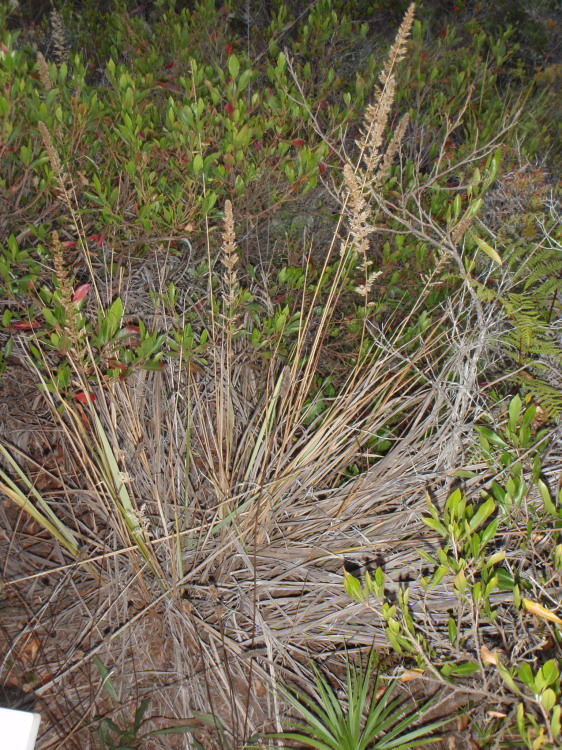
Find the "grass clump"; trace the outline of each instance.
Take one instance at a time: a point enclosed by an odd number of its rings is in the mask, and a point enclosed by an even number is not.
[[[187,11],[158,2],[148,19],[132,8],[97,17],[87,3],[80,13],[52,12],[52,48],[34,49],[32,30],[5,32],[0,61],[4,212],[1,218],[2,384],[6,398],[0,433],[4,587],[10,609],[0,673],[6,688],[33,695],[47,717],[41,747],[88,747],[94,736],[105,746],[238,748],[280,739],[291,709],[305,717],[295,742],[342,742],[342,733],[369,748],[418,745],[450,717],[440,698],[466,705],[465,734],[547,748],[559,735],[559,624],[553,580],[559,567],[559,501],[555,470],[557,399],[527,382],[560,352],[544,343],[560,309],[556,286],[546,275],[557,249],[557,222],[546,218],[543,193],[534,211],[542,232],[513,240],[497,195],[510,189],[502,162],[513,160],[525,107],[533,100],[514,77],[511,95],[499,96],[497,67],[509,62],[508,31],[493,39],[471,19],[429,43],[429,23],[409,6],[385,59],[364,52],[371,28],[355,21],[362,5],[322,1],[303,13],[281,3],[254,27],[238,7],[204,2]],[[403,677],[380,695],[370,667],[360,672],[343,653],[395,650],[386,669]],[[430,595],[411,607],[406,576],[451,603],[447,619]],[[547,623],[549,649],[536,644],[525,612]],[[499,639],[530,639],[527,650],[502,657]],[[398,695],[415,676],[417,708]],[[319,73],[310,62],[313,46],[326,64]],[[85,35],[94,17],[107,34]],[[443,715],[425,716],[439,696]],[[278,683],[304,684],[301,696]],[[537,557],[537,532],[549,539]],[[489,704],[498,689],[502,712]],[[528,392],[514,397],[514,382]]]

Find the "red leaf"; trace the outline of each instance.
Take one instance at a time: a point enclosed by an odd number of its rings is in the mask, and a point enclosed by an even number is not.
[[[122,371],[123,371],[127,370],[127,366],[126,364],[114,359],[111,359],[106,362],[109,369],[118,369]]]
[[[84,299],[88,293],[92,284],[86,283],[78,286],[75,290],[73,296],[73,302],[78,302]]]
[[[140,331],[140,327],[135,325],[126,325],[124,329],[131,333],[139,333]]]
[[[81,403],[84,404],[95,401],[96,399],[95,395],[91,393],[87,394],[82,391],[75,394],[74,398]]]
[[[322,176],[327,170],[327,166],[324,162],[320,162],[318,166],[319,170],[319,172]]]
[[[36,321],[18,321],[14,323],[7,326],[8,329],[21,330],[31,330],[39,326],[41,324]]]
[[[169,62],[164,65],[165,70],[166,69],[172,69],[174,66],[174,62]]]
[[[170,91],[174,93],[177,93],[182,91],[177,87],[170,83],[165,82],[161,81],[156,81],[156,85],[157,85]]]
[[[297,138],[292,140],[292,145],[296,147],[300,147],[304,145],[305,141],[301,138]]]
[[[103,239],[104,239],[102,234],[93,234],[95,235],[91,235],[88,239],[92,241],[96,242],[97,246],[101,247],[103,243]]]
[[[61,247],[67,249],[73,247],[77,245],[76,241],[68,240],[67,241],[63,241],[60,243]]]
[[[226,53],[229,57],[232,53],[233,49],[233,45],[230,43],[228,43],[226,47]]]
[[[224,107],[224,111],[230,116],[232,116],[234,112],[234,106],[232,102],[227,102]]]

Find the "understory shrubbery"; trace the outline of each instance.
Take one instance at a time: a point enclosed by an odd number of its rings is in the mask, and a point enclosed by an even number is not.
[[[447,746],[555,748],[560,744],[562,516],[560,418],[562,412],[561,239],[559,187],[547,165],[556,163],[557,125],[552,97],[560,72],[544,50],[557,19],[546,8],[531,17],[533,52],[520,49],[521,29],[505,27],[481,4],[458,3],[448,15],[381,2],[320,0],[303,9],[299,3],[200,2],[187,9],[161,0],[143,5],[121,3],[109,13],[94,3],[62,4],[35,22],[24,2],[4,8],[0,46],[0,390],[0,468],[3,607],[0,677],[6,697],[37,706],[45,721],[38,748],[227,747],[407,748],[443,739]]]

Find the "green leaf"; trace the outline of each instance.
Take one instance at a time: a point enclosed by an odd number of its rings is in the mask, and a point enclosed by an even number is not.
[[[560,673],[556,660],[552,659],[545,663],[539,672],[544,682],[544,686],[549,686],[553,684],[558,678]]]
[[[527,662],[523,662],[519,668],[517,673],[518,679],[531,689],[534,690],[534,677],[530,666]]]
[[[433,575],[431,583],[431,586],[437,586],[443,578],[450,570],[446,567],[442,565],[438,566]]]
[[[231,76],[233,80],[236,80],[238,77],[240,67],[239,62],[236,55],[230,55],[228,62],[228,68]]]
[[[468,676],[480,670],[480,665],[475,662],[469,661],[464,663],[452,666],[449,672],[450,676]]]
[[[421,521],[429,527],[438,532],[441,536],[445,538],[448,536],[448,532],[444,525],[439,521],[433,518],[427,517],[422,517]]]
[[[249,145],[252,132],[248,125],[244,124],[240,130],[234,133],[233,142],[236,148],[243,148]]]
[[[496,510],[496,506],[492,498],[488,498],[479,508],[474,516],[470,521],[469,525],[470,531],[474,531]]]
[[[426,561],[432,565],[437,565],[437,564],[434,558],[426,551],[420,548],[415,548],[417,553]]]
[[[517,394],[511,401],[509,405],[509,428],[513,431],[515,431],[521,410],[522,405],[521,398]]]
[[[515,583],[513,576],[510,572],[502,568],[496,571],[496,575],[498,579],[498,586],[499,590],[508,591],[514,589]]]
[[[25,166],[29,165],[29,164],[31,160],[31,150],[28,146],[22,145],[20,149],[20,158],[23,163]]]
[[[452,519],[458,519],[464,514],[465,504],[465,500],[460,489],[457,489],[452,492],[447,501],[446,507],[449,512]]]
[[[557,699],[556,694],[554,690],[548,687],[541,695],[540,699],[542,704],[546,711],[551,711],[557,703]]]
[[[104,321],[107,327],[106,331],[107,333],[107,341],[109,341],[115,334],[120,324],[123,313],[123,306],[121,298],[117,297],[112,304],[106,314]]]
[[[454,579],[454,586],[457,591],[462,594],[466,590],[467,582],[466,576],[464,570],[461,569],[457,574]]]
[[[110,672],[103,663],[100,658],[96,656],[93,661],[102,679],[102,684],[105,690],[115,703],[119,704],[119,698],[110,677]]]
[[[496,518],[485,528],[481,535],[481,541],[482,549],[489,543],[491,539],[495,536],[499,522],[500,521]]]
[[[522,696],[522,692],[517,686],[513,677],[509,670],[503,665],[498,658],[497,667],[500,674],[506,685],[518,696]]]
[[[344,570],[344,587],[346,592],[353,600],[358,601],[362,601],[362,589],[360,581],[356,578],[350,573],[346,570]]]
[[[464,470],[460,469],[461,470],[456,470],[453,475],[454,476],[460,478],[473,478],[477,476],[478,476],[478,472],[468,470]]]
[[[487,561],[486,565],[491,568],[504,560],[506,555],[505,550],[500,550],[492,555]],[[493,576],[496,577],[498,576]]]
[[[499,166],[501,159],[501,150],[499,147],[494,153],[491,159],[487,172],[486,178],[484,182],[484,187],[485,189],[493,183],[496,178],[498,172]]]
[[[253,73],[252,69],[248,69],[243,72],[238,81],[237,86],[237,92],[239,93],[243,91],[247,86],[251,80]]]
[[[134,728],[135,736],[138,731],[142,723],[144,716],[149,705],[149,699],[143,699],[140,705],[135,714],[134,723]]]
[[[523,417],[521,421],[521,428],[529,428],[536,415],[536,406],[532,403],[526,410]]]
[[[42,311],[43,316],[48,324],[54,327],[58,326],[58,322],[56,317],[52,312],[52,311],[47,308],[43,308]]]
[[[544,503],[545,508],[550,515],[554,517],[558,517],[559,512],[552,500],[549,489],[546,484],[542,479],[538,479],[536,483]]]
[[[479,434],[487,439],[489,443],[497,447],[501,447],[503,448],[507,447],[507,444],[503,438],[502,438],[495,432],[489,428],[482,426],[476,426],[476,430]]]
[[[196,154],[193,160],[192,165],[193,171],[196,176],[202,171],[204,165],[203,160],[201,154]]]
[[[561,719],[562,707],[559,703],[558,705],[554,706],[550,720],[550,725],[552,733],[554,737],[558,737],[560,735],[562,728],[561,723]]]
[[[450,643],[453,645],[455,644],[457,636],[457,632],[458,632],[456,623],[453,618],[449,617],[448,626],[448,635]]]
[[[501,266],[502,264],[502,260],[497,251],[493,248],[486,242],[473,233],[470,234],[478,246],[480,250],[487,254],[495,263]]]
[[[460,194],[457,194],[453,202],[453,213],[456,219],[460,213],[461,207],[461,198]]]

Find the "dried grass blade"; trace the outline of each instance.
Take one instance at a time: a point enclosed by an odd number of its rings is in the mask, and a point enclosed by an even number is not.
[[[262,447],[266,434],[269,434],[272,428],[274,415],[283,383],[283,381],[286,376],[285,370],[283,370],[278,378],[261,426],[244,476],[244,481],[247,481],[253,469],[259,452]]]
[[[92,414],[97,435],[100,441],[98,447],[102,473],[104,474],[104,480],[113,501],[131,535],[132,540],[147,563],[160,581],[164,580],[158,565],[146,541],[144,531],[140,523],[138,514],[127,489],[112,448],[97,413],[92,408]]]

